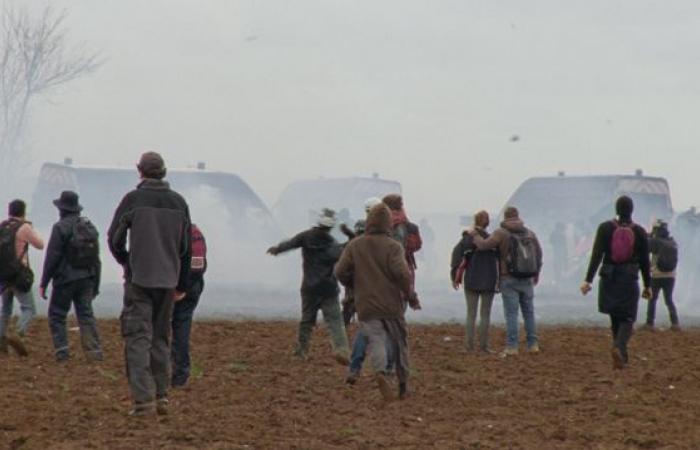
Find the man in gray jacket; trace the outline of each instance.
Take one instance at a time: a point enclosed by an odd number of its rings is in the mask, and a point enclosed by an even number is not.
[[[138,187],[123,198],[115,213],[108,235],[110,250],[117,261],[124,269],[124,303],[121,315],[121,325],[125,346],[125,354],[128,380],[135,406],[129,415],[138,416],[157,414],[167,414],[168,405],[167,394],[170,366],[170,345],[169,332],[173,306],[173,301],[181,300],[185,296],[189,271],[190,247],[190,217],[187,203],[179,194],[171,190],[168,183],[163,180],[167,171],[162,157],[156,152],[148,152],[143,154],[137,167],[142,180]]]

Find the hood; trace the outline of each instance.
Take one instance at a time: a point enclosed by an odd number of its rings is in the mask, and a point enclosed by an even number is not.
[[[518,218],[513,218],[505,220],[500,224],[503,228],[511,232],[521,232],[525,230],[524,224],[522,220]]]
[[[382,203],[373,207],[368,214],[366,224],[366,234],[389,234],[392,228],[392,218],[390,210],[386,205]]]

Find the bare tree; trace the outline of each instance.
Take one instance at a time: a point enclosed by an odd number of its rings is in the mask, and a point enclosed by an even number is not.
[[[22,138],[26,131],[33,101],[40,95],[47,95],[57,87],[93,72],[102,64],[99,55],[85,52],[81,46],[69,47],[66,30],[64,24],[67,15],[65,11],[54,11],[48,4],[38,15],[33,15],[25,8],[14,8],[7,2],[2,8],[0,22],[0,115],[0,173],[7,175],[13,172],[13,167],[29,156],[27,151],[22,146]]]

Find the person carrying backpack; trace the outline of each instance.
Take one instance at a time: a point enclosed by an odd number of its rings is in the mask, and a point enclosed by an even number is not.
[[[474,239],[468,232],[475,230],[483,239],[488,239],[489,234],[486,230],[489,225],[489,214],[485,211],[479,211],[474,217],[474,227],[464,232],[461,239],[454,248],[452,253],[450,277],[455,290],[459,289],[460,284],[464,285],[467,309],[465,344],[467,351],[475,351],[475,332],[476,316],[480,299],[479,349],[485,353],[491,353],[489,346],[489,334],[491,307],[498,283],[498,250],[477,250]]]
[[[629,361],[628,344],[633,332],[633,328],[637,315],[638,302],[640,297],[639,276],[641,272],[644,288],[643,297],[647,299],[651,298],[650,277],[649,244],[647,234],[643,227],[633,222],[632,217],[634,206],[632,199],[627,196],[621,196],[616,202],[617,219],[607,220],[599,225],[594,242],[590,261],[585,280],[580,289],[584,296],[593,289],[591,284],[600,266],[600,278],[598,299],[599,311],[610,316],[613,342],[611,352],[614,369],[623,369]]]
[[[172,320],[172,348],[171,352],[172,368],[171,386],[176,387],[182,387],[186,385],[190,375],[190,338],[193,315],[204,288],[204,274],[207,268],[207,247],[205,238],[199,227],[193,223],[191,227],[191,261],[188,287],[184,298],[175,302]]]
[[[397,194],[388,194],[381,201],[388,206],[391,212],[392,222],[391,235],[404,249],[405,257],[411,272],[412,284],[415,289],[415,273],[417,266],[415,254],[422,248],[422,240],[419,227],[410,221],[405,211],[403,199],[401,195]]]
[[[39,291],[41,298],[47,300],[47,286],[52,283],[52,289],[48,313],[49,326],[54,346],[56,361],[61,362],[66,361],[70,358],[69,343],[66,328],[66,319],[72,304],[79,324],[82,345],[85,356],[90,361],[102,361],[103,355],[97,325],[91,304],[99,292],[101,265],[99,253],[99,233],[93,224],[86,218],[79,215],[83,208],[79,203],[79,195],[72,191],[63,191],[58,199],[52,202],[58,208],[60,220],[54,224],[46,252]]]
[[[0,315],[0,353],[7,353],[8,343],[21,356],[27,356],[28,352],[24,341],[26,337],[29,325],[36,314],[35,300],[31,289],[34,279],[34,275],[29,265],[28,251],[30,245],[39,251],[44,249],[44,240],[26,219],[26,203],[18,199],[10,202],[8,208],[9,218],[0,224],[0,284],[2,288],[2,309]],[[21,314],[17,328],[17,336],[8,332],[9,321],[13,311],[13,301],[15,296],[20,304]]]
[[[651,284],[652,294],[647,306],[646,328],[653,331],[655,319],[656,305],[659,295],[663,291],[664,300],[669,312],[671,325],[670,329],[674,331],[680,331],[678,314],[673,299],[673,293],[675,285],[676,271],[678,263],[678,245],[670,233],[666,222],[658,221],[652,230],[649,246],[651,254]]]
[[[507,207],[504,213],[504,220],[501,225],[492,235],[485,239],[476,229],[470,232],[475,246],[480,250],[498,249],[499,253],[500,289],[502,295],[506,325],[506,347],[500,355],[504,357],[517,355],[519,351],[518,324],[518,311],[522,311],[525,328],[528,351],[533,354],[540,353],[539,341],[536,331],[536,324],[534,310],[534,288],[538,283],[542,265],[542,252],[540,243],[536,235],[526,227],[520,218],[518,209],[514,207]]]

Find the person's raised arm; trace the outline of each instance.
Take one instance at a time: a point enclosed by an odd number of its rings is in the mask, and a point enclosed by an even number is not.
[[[302,247],[304,239],[304,232],[302,232],[290,239],[280,243],[276,246],[270,247],[267,251],[268,254],[275,256],[282,253],[298,248]]]

